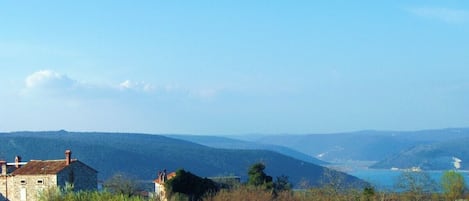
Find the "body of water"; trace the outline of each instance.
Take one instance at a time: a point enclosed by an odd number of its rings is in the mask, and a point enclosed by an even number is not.
[[[404,171],[400,170],[397,171],[384,169],[361,169],[359,170],[355,170],[347,173],[354,176],[355,176],[368,182],[375,186],[377,188],[383,190],[391,190],[395,189],[395,185],[398,178]],[[428,174],[433,181],[437,184],[438,188],[444,171],[422,171]],[[469,171],[457,171],[464,176],[466,183],[469,182]]]

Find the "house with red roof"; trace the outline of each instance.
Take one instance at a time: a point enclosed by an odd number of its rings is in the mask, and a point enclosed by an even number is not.
[[[156,196],[161,199],[159,200],[167,201],[165,186],[164,185],[166,181],[176,176],[176,174],[175,172],[167,173],[166,169],[162,171],[159,171],[157,176],[159,176],[154,180],[155,186],[155,196]]]
[[[15,163],[8,163],[5,161],[0,161],[1,170],[0,181],[0,201],[4,200],[13,201],[34,201],[38,200],[40,193],[45,190],[52,188],[63,188],[68,184],[72,186],[74,191],[93,190],[97,190],[97,171],[84,163],[76,159],[71,159],[71,150],[65,150],[65,159],[51,160],[32,160],[28,162],[21,162],[20,157],[16,157]]]

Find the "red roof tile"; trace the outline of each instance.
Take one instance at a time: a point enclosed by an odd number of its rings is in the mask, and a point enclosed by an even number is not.
[[[56,174],[62,170],[66,167],[67,167],[65,160],[47,160],[43,161],[37,160],[33,160],[31,161],[30,161],[25,165],[18,169],[13,172],[12,174],[17,175],[28,175],[47,174]],[[77,160],[72,160],[72,163],[76,161]]]
[[[172,173],[167,174],[167,180],[168,180],[176,176],[176,173],[174,172],[170,172]],[[158,178],[154,180],[154,183],[163,184],[164,182],[160,180],[162,179]]]

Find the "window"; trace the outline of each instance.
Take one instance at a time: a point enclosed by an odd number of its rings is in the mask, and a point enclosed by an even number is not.
[[[24,185],[25,183],[26,185],[26,180],[23,179],[19,182]]]
[[[43,184],[43,179],[38,179],[37,182],[37,184]]]

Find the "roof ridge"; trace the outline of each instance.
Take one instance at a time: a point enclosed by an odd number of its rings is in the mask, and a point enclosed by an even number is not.
[[[33,159],[29,161],[47,162],[61,162],[67,160],[65,159],[53,159],[43,160],[37,159]],[[78,161],[78,159],[70,159],[73,161]]]

